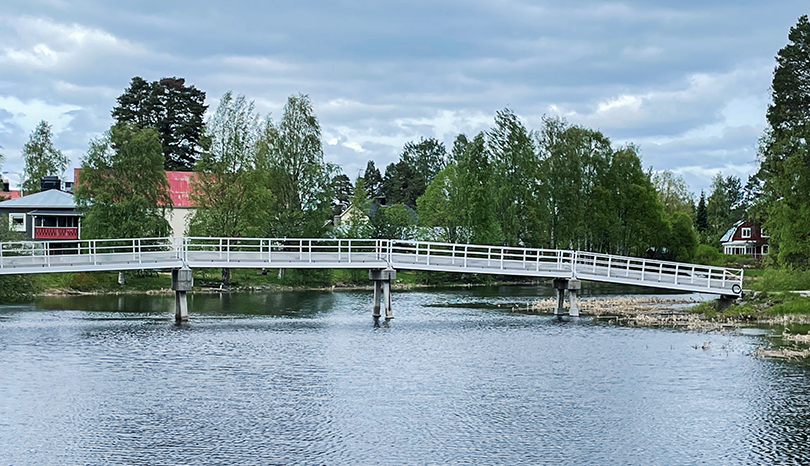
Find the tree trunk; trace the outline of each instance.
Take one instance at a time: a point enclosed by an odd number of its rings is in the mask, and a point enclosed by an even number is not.
[[[228,268],[222,268],[221,271],[221,282],[222,282],[224,286],[229,286],[230,282],[230,269]]]
[[[125,285],[126,282],[125,273],[124,271],[119,271],[118,274],[118,284],[121,285]]]

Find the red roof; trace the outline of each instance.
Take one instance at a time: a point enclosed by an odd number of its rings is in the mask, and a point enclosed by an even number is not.
[[[190,179],[193,173],[194,172],[168,171],[166,173],[169,184],[169,190],[172,201],[174,207],[193,207],[191,200],[189,199],[190,185]],[[74,168],[74,180],[78,180],[80,168]]]
[[[21,191],[17,190],[11,190],[7,192],[0,192],[0,197],[4,197],[7,200],[20,198],[21,196]]]
[[[167,171],[166,173],[170,188],[170,194],[172,201],[174,207],[192,207],[192,203],[189,198],[190,186],[190,182],[189,182],[193,172]]]

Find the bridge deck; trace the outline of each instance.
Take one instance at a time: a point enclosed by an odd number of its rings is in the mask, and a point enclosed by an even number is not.
[[[194,268],[383,268],[555,278],[576,278],[585,280],[738,296],[741,292],[743,270],[575,251],[392,240],[328,239],[259,239],[178,237],[162,238],[0,243],[0,274],[24,274],[35,273],[179,268],[185,265]]]

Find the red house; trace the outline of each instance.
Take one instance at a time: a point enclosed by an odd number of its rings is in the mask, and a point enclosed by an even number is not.
[[[764,255],[769,254],[769,246],[768,241],[769,237],[760,226],[751,221],[744,221],[740,220],[722,236],[720,241],[725,254],[736,255],[747,255],[756,258],[760,258]]]

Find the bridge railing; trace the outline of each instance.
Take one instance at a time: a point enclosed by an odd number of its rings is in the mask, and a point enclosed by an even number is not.
[[[17,268],[34,267],[51,268],[81,266],[100,266],[120,264],[134,265],[141,264],[152,264],[160,262],[182,260],[182,249],[178,246],[183,242],[173,238],[136,238],[134,239],[113,239],[42,241],[21,241],[0,243],[0,268]]]
[[[589,279],[606,278],[613,282],[651,286],[674,285],[681,288],[689,288],[699,291],[703,289],[709,291],[726,290],[731,294],[740,294],[742,289],[743,269],[737,269],[690,264],[621,256],[584,252],[576,252],[575,274],[578,278]]]
[[[390,244],[390,260],[398,266],[404,266],[453,271],[461,269],[486,271],[490,272],[502,270],[507,273],[518,271],[528,272],[555,271],[571,273],[575,253],[572,251],[529,248],[431,242],[392,240]]]
[[[223,261],[237,265],[242,264],[246,265],[262,263],[268,266],[291,264],[333,264],[360,265],[372,262],[376,263],[388,261],[388,240],[370,239],[337,239],[233,238],[185,237],[183,244],[184,258],[188,263],[200,264]]]

